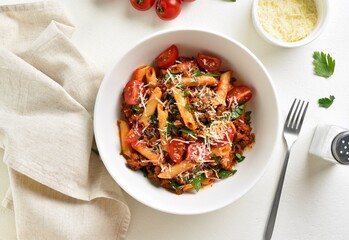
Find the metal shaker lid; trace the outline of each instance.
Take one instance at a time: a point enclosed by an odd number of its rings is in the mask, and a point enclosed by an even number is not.
[[[331,151],[333,156],[338,162],[342,164],[349,165],[349,131],[345,131],[340,133],[333,139],[331,146]]]

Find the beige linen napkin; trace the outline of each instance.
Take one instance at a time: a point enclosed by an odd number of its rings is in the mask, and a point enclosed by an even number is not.
[[[95,98],[103,75],[90,60],[75,47],[71,39],[74,27],[60,6],[55,2],[39,2],[27,4],[0,6],[0,148],[4,149],[3,161],[8,165],[10,180],[10,189],[2,205],[14,209],[18,239],[124,239],[130,222],[130,212],[122,195],[121,190],[108,173],[98,155],[93,142],[92,118]]]

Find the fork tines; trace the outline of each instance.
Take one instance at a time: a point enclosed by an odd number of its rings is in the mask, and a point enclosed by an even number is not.
[[[300,128],[302,125],[308,106],[309,102],[306,102],[302,100],[299,100],[295,99],[287,116],[284,127],[296,130],[300,130]]]

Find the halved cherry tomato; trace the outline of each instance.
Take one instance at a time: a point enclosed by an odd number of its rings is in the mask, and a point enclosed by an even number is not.
[[[235,133],[236,131],[234,127],[229,126],[226,130],[226,134],[224,134],[223,138],[211,144],[215,147],[219,148],[224,146],[228,144],[234,140]]]
[[[208,160],[211,158],[210,153],[206,147],[204,143],[200,142],[193,142],[195,143],[191,143],[188,147],[186,157],[187,160]]]
[[[217,57],[213,56],[205,55],[207,54],[198,53],[197,60],[199,66],[209,72],[214,72],[219,70],[221,65],[221,59]]]
[[[185,139],[180,137],[175,137],[168,141],[168,152],[171,159],[174,163],[178,163],[182,161],[183,160],[183,156],[186,149],[186,146]]]
[[[181,1],[179,0],[158,0],[155,10],[156,10],[156,13],[160,19],[165,20],[171,20],[175,18],[180,14],[181,10]]]
[[[228,106],[230,106],[236,102],[239,105],[243,104],[249,101],[252,97],[252,93],[251,89],[248,86],[242,85],[234,87],[227,93],[227,95],[226,99]]]
[[[145,11],[149,9],[154,5],[155,1],[156,0],[130,0],[131,3],[134,8],[141,11]]]
[[[177,46],[173,44],[163,52],[156,58],[156,63],[159,68],[167,68],[174,64],[176,61],[178,57],[179,53]]]
[[[126,137],[125,142],[129,144],[131,144],[137,142],[140,137],[142,134],[142,126],[139,124],[134,124]]]
[[[132,79],[126,85],[124,89],[124,99],[127,104],[131,105],[135,105],[139,104],[139,97],[143,90],[143,85],[142,81],[138,80]]]

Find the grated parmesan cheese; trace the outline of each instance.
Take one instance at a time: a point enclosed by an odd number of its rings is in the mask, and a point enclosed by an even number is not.
[[[305,38],[312,32],[316,25],[317,21],[317,11],[316,6],[314,0],[260,0],[258,4],[258,14],[259,20],[264,30],[276,38],[288,42],[295,42]]]

